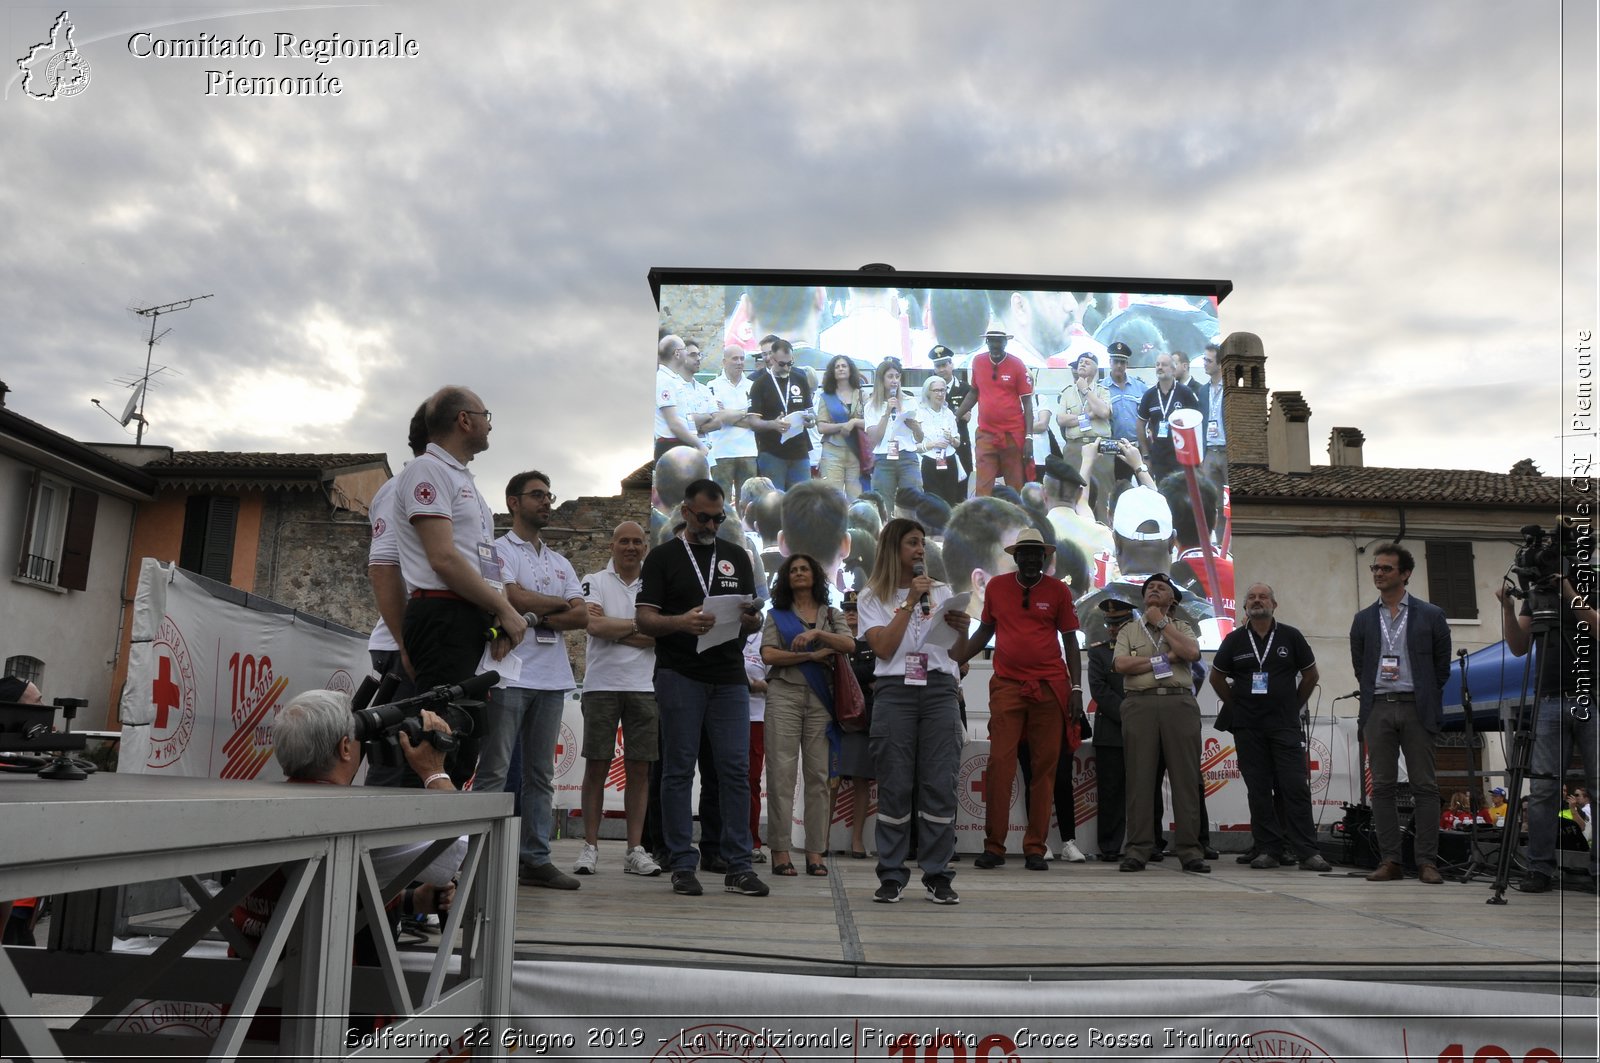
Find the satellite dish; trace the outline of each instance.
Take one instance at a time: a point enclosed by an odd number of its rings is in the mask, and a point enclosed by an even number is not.
[[[125,427],[135,418],[137,409],[145,389],[145,381],[141,381],[132,391],[119,420],[120,424]]]

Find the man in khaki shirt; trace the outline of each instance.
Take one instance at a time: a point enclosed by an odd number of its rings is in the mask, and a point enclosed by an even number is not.
[[[1171,787],[1175,824],[1175,852],[1185,872],[1210,873],[1200,841],[1200,765],[1201,715],[1193,690],[1191,663],[1200,657],[1199,645],[1190,626],[1168,616],[1182,596],[1165,573],[1154,573],[1143,584],[1144,611],[1137,622],[1125,624],[1118,633],[1114,653],[1114,669],[1124,676],[1125,697],[1121,709],[1126,769],[1126,805],[1127,841],[1119,871],[1141,872],[1154,851],[1155,798],[1158,764],[1164,757]]]

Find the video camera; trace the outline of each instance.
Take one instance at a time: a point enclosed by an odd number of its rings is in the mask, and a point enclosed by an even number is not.
[[[471,733],[473,725],[465,706],[477,702],[500,681],[498,672],[488,671],[458,684],[442,684],[425,693],[396,702],[386,701],[396,684],[395,677],[388,676],[381,683],[369,676],[363,682],[352,699],[355,739],[366,745],[368,757],[375,763],[391,766],[403,763],[396,736],[403,732],[414,746],[426,741],[444,753],[452,752],[459,744],[459,739]],[[430,710],[442,717],[452,730],[450,734],[423,729],[421,718],[422,710]]]
[[[1564,520],[1547,533],[1540,525],[1526,525],[1521,530],[1524,538],[1510,570],[1517,576],[1518,588],[1512,592],[1514,596],[1527,599],[1534,622],[1554,623],[1559,620],[1561,611],[1560,580],[1571,575],[1573,567],[1584,554],[1592,557],[1592,536],[1578,533],[1570,521]]]

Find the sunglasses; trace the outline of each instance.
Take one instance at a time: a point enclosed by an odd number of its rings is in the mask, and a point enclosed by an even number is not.
[[[688,512],[700,523],[712,523],[720,526],[727,518],[726,512],[706,513],[696,512],[692,510]]]

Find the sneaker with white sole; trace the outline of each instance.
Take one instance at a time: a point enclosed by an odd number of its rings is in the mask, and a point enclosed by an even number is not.
[[[1063,843],[1061,850],[1061,856],[1066,862],[1077,863],[1086,862],[1086,857],[1076,844],[1075,840],[1069,839]]]
[[[593,875],[596,871],[598,859],[598,853],[597,846],[585,843],[580,854],[573,866],[573,872],[578,875]]]
[[[923,882],[926,893],[926,899],[933,903],[943,905],[954,905],[959,903],[959,896],[953,888],[949,877],[945,875],[937,875],[924,878]]]
[[[624,873],[648,877],[659,876],[662,872],[662,868],[642,846],[635,846],[626,853],[624,864]]]

